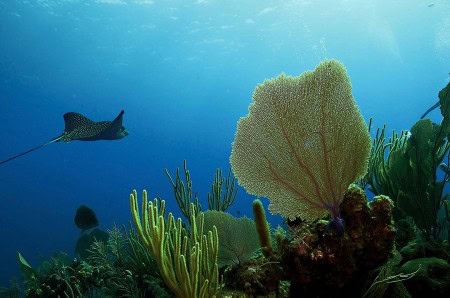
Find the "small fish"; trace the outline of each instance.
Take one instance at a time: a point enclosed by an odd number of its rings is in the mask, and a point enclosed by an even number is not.
[[[72,112],[64,114],[65,127],[62,135],[54,138],[48,143],[38,146],[20,154],[0,162],[0,164],[3,164],[26,154],[55,142],[63,141],[64,142],[68,142],[76,140],[84,141],[113,140],[121,139],[127,136],[129,133],[122,124],[122,118],[124,111],[122,110],[118,116],[112,121],[107,121],[95,122],[80,114]]]
[[[236,210],[236,213],[239,217],[241,214],[242,213],[238,210]]]
[[[429,113],[435,109],[439,107],[440,107],[440,103],[439,101],[431,107],[422,115],[420,119],[422,119]]]
[[[431,3],[426,6],[428,7],[432,7],[436,4],[433,3]]]

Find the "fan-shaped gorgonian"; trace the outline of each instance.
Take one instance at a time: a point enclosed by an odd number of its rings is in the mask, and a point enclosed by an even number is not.
[[[240,184],[251,194],[268,197],[271,203],[268,209],[273,213],[278,213],[285,217],[293,218],[299,216],[305,219],[319,217],[329,212],[335,220],[340,220],[339,206],[349,185],[366,173],[371,146],[371,139],[365,122],[352,96],[350,80],[343,65],[334,59],[321,63],[313,72],[307,71],[297,77],[289,77],[282,74],[257,86],[253,94],[253,102],[249,107],[249,114],[239,120],[230,158],[232,169]]]

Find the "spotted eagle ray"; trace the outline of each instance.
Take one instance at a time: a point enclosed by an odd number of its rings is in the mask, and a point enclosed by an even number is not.
[[[38,146],[20,154],[0,162],[2,164],[17,158],[38,149],[48,145],[52,143],[61,141],[68,142],[76,140],[83,141],[112,140],[122,139],[128,135],[128,132],[122,124],[122,118],[124,111],[122,110],[118,116],[112,121],[105,121],[95,122],[78,113],[71,112],[64,114],[65,127],[62,135],[54,138],[49,142]]]

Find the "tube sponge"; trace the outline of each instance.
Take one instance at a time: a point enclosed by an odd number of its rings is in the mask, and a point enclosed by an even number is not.
[[[249,114],[239,120],[230,158],[232,169],[240,184],[251,194],[268,197],[271,203],[268,209],[272,212],[292,219],[300,215],[304,219],[322,216],[329,212],[335,217],[339,217],[338,208],[349,185],[366,174],[371,145],[371,139],[365,122],[352,96],[350,80],[343,65],[334,59],[322,63],[313,71],[308,71],[297,77],[289,77],[282,74],[257,86],[253,94],[253,103],[249,104]]]
[[[270,229],[266,219],[264,208],[262,202],[258,199],[253,200],[253,208],[254,220],[256,225],[256,229],[258,233],[260,241],[261,247],[266,249],[262,251],[266,257],[273,256],[273,250],[271,242]]]

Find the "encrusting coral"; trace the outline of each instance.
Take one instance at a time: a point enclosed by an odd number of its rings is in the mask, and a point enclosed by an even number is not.
[[[330,213],[335,220],[339,220],[339,205],[350,183],[365,175],[371,147],[371,139],[365,122],[352,96],[350,80],[343,65],[334,59],[321,63],[313,72],[309,71],[297,77],[288,77],[282,74],[257,86],[253,94],[253,102],[249,107],[249,114],[239,120],[230,158],[232,169],[240,184],[251,194],[268,197],[271,203],[269,207],[270,211],[292,219],[298,216],[304,219],[312,219]]]
[[[282,240],[282,262],[284,270],[291,281],[290,297],[310,297],[307,293],[314,293],[319,297],[325,297],[331,292],[341,295],[351,294],[355,297],[361,292],[370,272],[387,261],[393,248],[395,235],[395,230],[391,217],[393,205],[391,200],[385,196],[378,196],[369,203],[365,194],[360,188],[353,184],[346,193],[340,208],[340,212],[345,223],[345,233],[341,235],[332,230],[325,233],[327,222],[323,220],[317,220],[313,222],[303,222],[290,228],[290,236]]]

